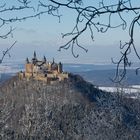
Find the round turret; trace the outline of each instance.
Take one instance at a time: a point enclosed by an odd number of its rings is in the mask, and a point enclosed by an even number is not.
[[[63,63],[59,62],[58,67],[58,73],[62,73],[63,72],[62,68],[63,70],[62,65],[62,64]]]

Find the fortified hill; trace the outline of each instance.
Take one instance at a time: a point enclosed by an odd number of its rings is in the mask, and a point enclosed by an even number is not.
[[[27,59],[25,66],[25,72],[20,72],[19,76],[25,80],[20,80],[19,77],[15,76],[0,85],[0,140],[140,140],[140,98],[129,98],[123,94],[105,92],[100,90],[90,83],[85,81],[82,77],[77,75],[64,73],[63,68],[61,63],[49,62],[45,58],[41,61],[38,60],[34,52],[34,56],[31,62]],[[45,84],[48,83],[52,83],[55,82],[55,84]],[[61,81],[68,78],[65,82]],[[37,80],[44,80],[42,82]],[[31,80],[26,80],[31,78]],[[60,80],[61,82],[56,82]]]
[[[68,78],[68,73],[64,72],[63,71],[63,66],[61,62],[57,63],[56,64],[53,58],[53,62],[47,61],[46,57],[44,56],[43,60],[38,60],[36,54],[36,53],[35,51],[33,57],[30,62],[28,58],[26,60],[25,68],[25,72],[22,72],[22,70],[19,74],[19,78],[22,79],[26,78],[28,80],[32,78],[32,79],[44,81],[48,83],[52,83],[56,81],[62,81]]]

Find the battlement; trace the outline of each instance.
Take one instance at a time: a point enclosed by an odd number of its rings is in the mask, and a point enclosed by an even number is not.
[[[56,64],[53,58],[53,62],[47,61],[46,57],[44,56],[43,60],[42,61],[37,59],[36,52],[34,52],[34,55],[30,62],[28,58],[26,59],[25,68],[25,72],[19,72],[19,78],[21,79],[25,78],[29,80],[29,79],[33,78],[32,79],[43,81],[49,83],[51,83],[55,81],[62,81],[68,78],[68,73],[64,72],[63,71],[63,66],[61,62],[57,63]]]

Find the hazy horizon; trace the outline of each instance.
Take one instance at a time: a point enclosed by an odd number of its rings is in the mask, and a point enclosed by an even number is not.
[[[37,54],[41,56],[45,55],[47,58],[52,59],[53,57],[59,61],[63,61],[65,63],[83,63],[106,62],[111,62],[111,58],[114,58],[114,60],[118,60],[121,55],[119,45],[121,39],[124,43],[125,42],[129,41],[129,29],[123,30],[122,27],[115,29],[111,29],[107,31],[109,32],[103,33],[97,32],[97,30],[94,30],[94,43],[90,37],[89,31],[87,32],[79,38],[80,45],[88,49],[88,54],[79,48],[74,49],[75,54],[79,54],[79,58],[75,59],[72,55],[71,50],[63,50],[60,52],[58,52],[59,47],[63,45],[67,42],[69,38],[62,38],[62,33],[67,33],[71,32],[75,24],[76,20],[76,12],[63,8],[61,8],[60,13],[62,15],[60,23],[58,18],[47,14],[41,15],[40,19],[36,18],[32,18],[21,22],[15,22],[8,25],[16,29],[13,32],[13,38],[10,37],[5,40],[1,40],[0,44],[1,50],[0,57],[3,51],[7,48],[12,45],[16,39],[17,42],[10,52],[11,54],[11,59],[15,60],[20,59],[26,59],[26,57],[31,57],[34,50],[38,53]],[[140,48],[139,46],[140,42],[139,37],[139,33],[136,26],[135,33],[135,44],[137,47],[137,51],[140,52]],[[27,14],[27,13],[32,14],[31,10],[26,12],[19,12],[9,15],[1,15],[4,16],[8,16],[8,17],[16,15],[17,16]],[[116,24],[119,22],[119,18],[113,16],[112,22]],[[132,61],[138,61],[133,52],[130,56]],[[139,1],[133,0],[133,5],[139,5]],[[13,5],[13,1],[9,0],[7,3],[11,6]],[[84,1],[84,4],[87,5],[92,1]],[[35,0],[30,4],[36,5]],[[97,0],[96,2],[92,2],[93,3],[97,5],[99,4]],[[7,27],[3,30],[5,31],[10,28]],[[105,23],[107,19],[104,16]],[[128,18],[128,23],[129,25],[129,16]]]

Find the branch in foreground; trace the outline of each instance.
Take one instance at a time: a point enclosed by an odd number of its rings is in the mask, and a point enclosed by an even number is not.
[[[10,53],[9,52],[17,42],[16,40],[11,46],[4,51],[3,52],[2,56],[0,60],[0,65],[2,63],[6,55],[8,55],[10,58]]]
[[[131,0],[118,0],[118,2],[114,1],[110,4],[106,4],[106,0],[101,0],[98,7],[96,7],[92,4],[84,7],[82,0],[66,0],[62,2],[55,0],[50,0],[56,9],[58,11],[61,7],[65,7],[66,8],[77,12],[76,20],[75,21],[75,25],[72,31],[63,35],[62,37],[71,37],[71,39],[65,44],[60,47],[59,50],[66,49],[71,49],[72,55],[77,58],[80,55],[76,55],[74,51],[74,47],[79,47],[87,52],[87,49],[83,46],[80,45],[79,40],[80,36],[81,36],[88,30],[90,33],[92,41],[95,35],[95,32],[104,33],[111,29],[120,28],[121,26],[122,30],[124,30],[128,29],[129,31],[129,37],[130,37],[129,41],[123,44],[120,44],[121,55],[120,59],[116,62],[112,61],[116,66],[117,68],[115,78],[112,80],[115,82],[121,82],[124,78],[126,74],[127,67],[131,67],[131,62],[129,58],[130,55],[133,50],[136,56],[140,61],[140,57],[137,51],[136,47],[134,43],[134,30],[136,26],[136,25],[140,26],[139,19],[140,21],[140,5],[133,5]],[[114,25],[114,18],[118,18],[119,19],[117,24],[115,23]],[[47,5],[42,2],[44,4],[40,5],[43,7],[47,7]],[[129,23],[128,16],[130,17],[130,21]],[[138,67],[137,72],[139,69]]]

